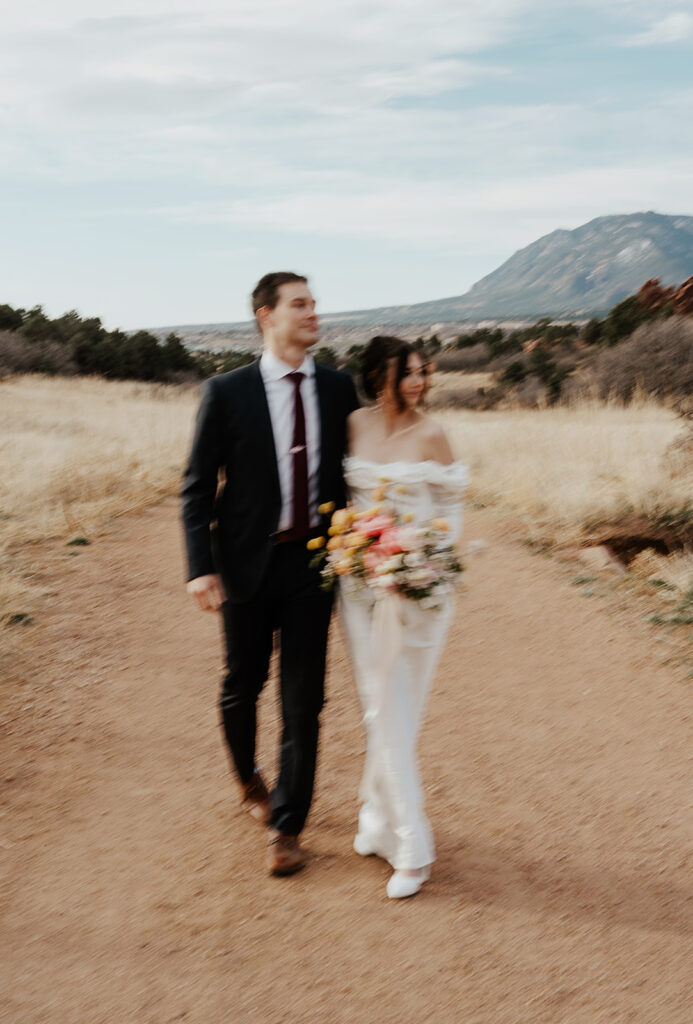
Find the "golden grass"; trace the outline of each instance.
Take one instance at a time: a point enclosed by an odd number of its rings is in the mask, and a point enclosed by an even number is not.
[[[84,378],[65,379],[23,376],[0,384],[0,457],[3,463],[0,478],[0,505],[4,540],[11,543],[89,533],[101,528],[110,517],[145,506],[174,491],[179,481],[197,399],[196,392],[175,387]]]
[[[94,378],[53,378],[26,376],[0,382],[0,569],[3,580],[0,590],[0,620],[7,622],[12,616],[32,610],[37,596],[32,584],[27,544],[49,539],[69,540],[77,536],[90,537],[102,530],[113,517],[148,506],[178,489],[197,399],[196,389],[125,382],[110,382]]]
[[[635,575],[648,580],[656,580],[664,583],[673,593],[693,594],[693,551],[683,551],[677,554],[665,556],[657,554],[649,549],[640,553],[630,564],[629,571]]]
[[[0,383],[0,624],[32,611],[41,597],[34,584],[33,543],[50,538],[62,544],[77,536],[94,537],[116,516],[141,509],[178,490],[198,399],[197,389],[106,381],[94,378],[49,378],[28,375]],[[653,514],[681,509],[690,503],[693,492],[693,458],[669,448],[684,431],[683,422],[657,403],[641,401],[626,408],[588,402],[574,408],[474,412],[441,410],[434,414],[448,431],[457,455],[471,466],[471,500],[508,509],[525,520],[529,532],[550,542],[576,540],[586,521],[598,519],[615,520],[630,512]]]
[[[587,401],[575,407],[555,407],[542,410],[442,411],[435,413],[450,435],[457,456],[470,465],[470,497],[482,505],[502,506],[532,521],[549,541],[576,540],[586,523],[602,520],[615,521],[627,514],[655,515],[690,507],[693,493],[693,458],[682,459],[670,446],[687,431],[684,422],[671,411],[652,401],[640,401],[627,407]]]
[[[429,393],[430,397],[438,399],[450,392],[460,392],[464,391],[475,392],[480,388],[490,388],[494,382],[494,374],[487,372],[479,372],[475,373],[456,371],[435,373],[431,379],[431,384]]]

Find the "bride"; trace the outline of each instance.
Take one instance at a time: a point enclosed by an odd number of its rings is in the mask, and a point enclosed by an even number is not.
[[[340,609],[367,730],[366,762],[360,789],[361,808],[354,848],[359,855],[379,855],[395,868],[386,888],[389,898],[413,896],[428,879],[435,852],[430,825],[424,811],[424,800],[417,762],[417,742],[429,690],[453,611],[454,597],[448,593],[432,608],[404,596],[368,597],[345,575],[340,582]],[[427,387],[427,368],[418,352],[407,342],[391,337],[373,337],[363,354],[362,381],[364,392],[375,404],[352,412],[349,418],[349,452],[345,462],[345,476],[354,506],[363,511],[384,493],[395,512],[421,523],[442,516],[448,520],[451,540],[459,538],[462,514],[461,501],[467,478],[466,467],[455,461],[443,429],[420,409]]]

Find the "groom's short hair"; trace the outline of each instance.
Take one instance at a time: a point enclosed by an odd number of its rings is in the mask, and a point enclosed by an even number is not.
[[[263,276],[252,291],[252,306],[255,316],[259,309],[266,306],[272,309],[277,305],[279,288],[284,283],[307,283],[307,277],[290,272],[273,272]]]

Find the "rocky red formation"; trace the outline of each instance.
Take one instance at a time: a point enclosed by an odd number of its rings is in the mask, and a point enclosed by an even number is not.
[[[679,288],[674,298],[674,307],[677,313],[685,315],[693,315],[693,277],[689,277]]]
[[[669,304],[676,313],[683,315],[693,315],[693,276],[685,281],[680,287],[670,286],[662,287],[658,278],[647,280],[637,293],[638,300],[645,308],[654,312],[661,310]]]
[[[673,301],[675,293],[675,289],[671,286],[663,288],[660,284],[660,279],[657,278],[646,281],[637,293],[637,297],[642,305],[647,309],[653,311],[657,311]]]

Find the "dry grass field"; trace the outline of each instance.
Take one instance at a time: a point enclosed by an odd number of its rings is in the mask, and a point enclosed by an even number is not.
[[[457,455],[470,465],[471,497],[485,506],[501,505],[532,521],[547,540],[561,542],[576,540],[586,522],[601,520],[613,521],[627,514],[659,515],[689,507],[693,493],[693,452],[680,452],[675,444],[688,433],[684,421],[655,401],[639,401],[627,406],[590,401],[571,407],[554,407],[541,410],[439,411],[435,415],[448,431]]]
[[[142,508],[177,490],[197,401],[197,389],[107,381],[88,378],[67,379],[26,376],[0,382],[0,580],[0,620],[4,625],[31,612],[36,600],[34,545],[48,539],[66,544],[80,537],[90,540],[115,517]],[[585,521],[601,518],[612,520],[629,513],[658,514],[685,509],[693,492],[693,458],[676,452],[675,442],[686,433],[684,422],[655,402],[638,402],[626,407],[589,402],[575,408],[487,411],[435,411],[450,434],[456,454],[471,466],[471,500],[486,506],[503,506],[525,521],[530,534],[559,544],[578,540]],[[667,569],[683,590],[692,587],[690,557],[670,564]]]
[[[462,392],[475,392],[480,388],[488,389],[493,385],[494,375],[488,372],[479,372],[469,373],[452,371],[450,372],[432,374],[429,396],[431,403],[441,405],[446,396]]]
[[[177,488],[197,400],[196,390],[128,382],[110,382],[94,378],[61,378],[26,376],[0,382],[0,620],[3,624],[31,612],[39,595],[32,579],[37,569],[32,547],[39,541],[55,540],[67,543],[78,538],[91,539],[116,516],[146,507]]]

